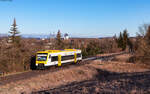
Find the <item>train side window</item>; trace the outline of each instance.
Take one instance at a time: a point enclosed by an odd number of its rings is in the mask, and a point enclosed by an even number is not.
[[[81,53],[79,53],[78,52],[77,57],[81,57]]]
[[[52,56],[51,58],[51,62],[58,61],[58,56]]]
[[[62,61],[69,60],[70,59],[74,59],[74,55],[70,55],[68,56],[62,56]]]

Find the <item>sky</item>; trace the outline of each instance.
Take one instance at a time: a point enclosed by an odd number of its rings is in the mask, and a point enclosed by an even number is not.
[[[130,36],[136,36],[136,32],[138,32],[138,27],[142,25],[143,24],[149,24],[150,22],[150,0],[0,0],[0,34],[7,34],[13,22],[13,19],[16,18],[17,26],[18,24],[18,29],[21,33],[22,34],[36,34],[40,35],[45,34],[49,34],[53,32],[57,33],[58,29],[60,29],[61,33],[68,33],[70,36],[75,37],[109,37],[113,36],[117,34],[125,29],[127,29]]]

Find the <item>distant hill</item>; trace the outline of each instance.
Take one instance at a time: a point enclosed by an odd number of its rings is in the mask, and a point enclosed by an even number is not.
[[[47,38],[52,37],[50,35],[42,34],[21,34],[21,37],[24,38]],[[7,34],[0,34],[0,37],[7,37],[9,35]]]
[[[0,37],[7,37],[9,35],[7,34],[0,34]]]
[[[51,35],[41,34],[22,34],[21,37],[26,38],[49,38],[50,36]]]

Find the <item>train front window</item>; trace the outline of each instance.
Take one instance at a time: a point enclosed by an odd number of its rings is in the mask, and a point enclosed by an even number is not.
[[[47,56],[38,56],[37,59],[39,61],[46,61],[47,60]]]
[[[37,54],[37,61],[46,61],[47,59],[47,54]]]

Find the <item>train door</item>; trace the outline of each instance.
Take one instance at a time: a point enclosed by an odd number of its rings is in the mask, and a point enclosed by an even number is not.
[[[51,64],[53,65],[57,65],[58,63],[58,56],[51,56]]]
[[[51,62],[51,55],[49,54],[47,62],[47,65],[52,65]]]

